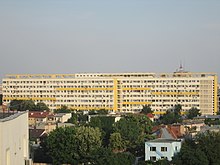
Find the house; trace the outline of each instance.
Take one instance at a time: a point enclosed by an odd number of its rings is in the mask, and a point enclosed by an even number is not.
[[[174,124],[170,125],[166,125],[158,126],[153,127],[152,135],[156,136],[156,138],[172,139],[179,139],[183,137],[185,133],[184,130],[184,126],[180,124]]]
[[[35,129],[29,129],[29,135],[30,141],[31,141],[35,144],[39,145],[40,141],[40,138],[43,137],[47,136],[47,132],[43,129],[39,129],[33,128]]]
[[[70,113],[58,113],[54,115],[55,119],[56,122],[60,122],[63,123],[68,121],[68,118],[69,120],[72,116],[72,114]]]
[[[161,138],[153,140],[152,140],[145,142],[145,161],[149,160],[154,161],[156,161],[160,159],[166,159],[170,161],[171,161],[173,156],[179,152],[180,152],[182,141],[180,140],[170,139],[166,139]]]
[[[47,122],[47,118],[49,114],[49,112],[42,112],[36,111],[33,111],[29,112],[29,121],[28,119],[30,127],[31,125],[35,125],[41,123],[46,123]]]

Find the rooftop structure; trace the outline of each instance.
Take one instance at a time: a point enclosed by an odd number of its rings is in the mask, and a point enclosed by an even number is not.
[[[92,73],[70,74],[21,74],[7,75],[3,80],[3,100],[6,104],[15,99],[22,100],[33,100],[36,102],[44,101],[52,110],[59,108],[63,105],[65,105],[74,110],[97,110],[104,109],[116,112],[137,112],[141,110],[144,105],[150,105],[155,114],[163,114],[170,108],[177,104],[181,104],[184,113],[193,107],[200,109],[201,113],[205,115],[210,114],[216,114],[218,110],[217,85],[217,75],[214,73],[194,73],[181,70],[173,73]]]

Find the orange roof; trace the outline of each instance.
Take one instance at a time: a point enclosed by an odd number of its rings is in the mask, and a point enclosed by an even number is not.
[[[29,113],[29,118],[46,118],[49,114],[49,112],[40,112],[32,111],[30,112]]]

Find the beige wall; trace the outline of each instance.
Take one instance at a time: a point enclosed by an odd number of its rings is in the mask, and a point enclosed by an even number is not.
[[[29,144],[28,123],[28,112],[21,112],[23,113],[18,113],[6,118],[0,120],[0,164],[3,165],[24,165],[26,157],[27,158],[29,158]]]

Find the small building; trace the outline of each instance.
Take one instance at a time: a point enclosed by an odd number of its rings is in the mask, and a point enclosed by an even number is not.
[[[170,161],[171,161],[173,156],[179,152],[180,152],[182,142],[181,140],[169,139],[162,139],[162,138],[160,139],[151,140],[146,142],[145,143],[145,161],[149,160],[154,161],[156,161],[160,159],[166,159]]]
[[[49,112],[45,112],[31,111],[33,112],[29,112],[29,125],[32,126],[30,125],[35,125],[41,123],[46,123],[47,122],[47,118],[49,114]]]
[[[69,120],[72,116],[72,114],[70,113],[58,113],[54,115],[55,119],[56,122],[60,122],[63,123],[68,121],[68,118]]]

